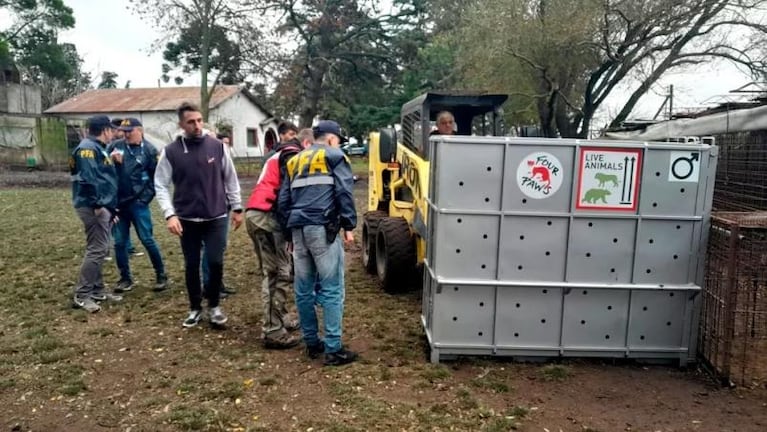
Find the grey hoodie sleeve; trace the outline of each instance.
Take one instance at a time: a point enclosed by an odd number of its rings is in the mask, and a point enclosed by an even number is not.
[[[225,144],[222,143],[224,150],[223,170],[225,190],[227,197],[227,203],[232,211],[237,210],[242,210],[242,202],[240,185],[234,164],[230,154]]]
[[[172,182],[172,175],[173,169],[167,157],[164,148],[160,153],[160,157],[155,171],[154,178],[156,193],[156,198],[165,219],[169,218],[175,214],[170,190],[170,186]]]

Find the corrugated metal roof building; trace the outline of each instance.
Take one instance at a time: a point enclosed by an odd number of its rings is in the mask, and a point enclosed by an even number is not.
[[[136,117],[143,123],[146,137],[159,148],[172,141],[180,131],[175,111],[182,102],[200,103],[200,87],[166,87],[159,88],[103,89],[89,90],[56,105],[45,111],[48,115],[70,119],[84,119],[96,114],[108,115],[112,118]],[[235,85],[218,85],[211,97],[208,128],[212,129],[216,123],[225,122],[232,126],[233,153],[235,157],[263,156],[276,142],[277,119],[249,92],[245,88]]]

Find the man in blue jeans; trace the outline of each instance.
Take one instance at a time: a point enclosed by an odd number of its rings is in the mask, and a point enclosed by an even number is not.
[[[147,251],[155,272],[156,280],[154,291],[161,291],[167,289],[168,281],[159,247],[153,237],[153,229],[149,205],[155,195],[154,177],[159,153],[154,146],[143,137],[143,126],[137,118],[126,118],[119,126],[125,137],[110,144],[109,150],[116,167],[118,182],[118,206],[120,213],[119,221],[113,228],[116,263],[120,273],[120,279],[115,288],[115,292],[127,292],[132,290],[134,281],[131,274],[129,260],[129,240],[131,223],[135,228],[139,239]]]
[[[345,140],[337,122],[325,120],[319,122],[313,129],[315,143],[294,156],[287,162],[286,177],[281,181],[278,203],[279,218],[285,229],[285,237],[291,244],[294,262],[294,289],[301,328],[308,356],[315,359],[324,352],[324,365],[335,366],[351,363],[359,357],[355,352],[345,349],[341,342],[344,298],[344,251],[339,232],[343,227],[343,242],[348,245],[354,243],[353,230],[356,225],[356,212],[353,195],[353,176],[349,160],[338,147]],[[325,340],[319,338],[315,303],[323,308]]]

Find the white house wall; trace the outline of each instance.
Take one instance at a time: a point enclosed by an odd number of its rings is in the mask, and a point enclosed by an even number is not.
[[[258,157],[264,155],[265,136],[268,129],[273,128],[276,134],[277,124],[272,120],[265,125],[260,125],[269,118],[258,106],[253,103],[242,93],[238,93],[222,103],[209,113],[209,124],[213,125],[222,120],[229,122],[233,127],[232,133],[233,143],[233,155],[235,158],[244,157]],[[247,137],[246,133],[248,128],[256,129],[258,137],[258,147],[247,147]]]
[[[143,125],[145,138],[153,144],[159,149],[172,142],[180,131],[178,124],[178,119],[174,111],[160,111],[156,112],[109,113],[88,113],[66,114],[60,116],[69,119],[78,119],[85,120],[90,117],[96,115],[106,115],[111,118],[120,118],[133,117],[139,119]]]

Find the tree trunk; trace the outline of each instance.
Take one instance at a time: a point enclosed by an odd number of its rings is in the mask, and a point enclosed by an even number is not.
[[[211,35],[210,28],[212,23],[210,19],[211,9],[211,5],[209,1],[205,1],[203,6],[205,9],[202,14],[202,22],[201,59],[200,68],[201,76],[200,99],[200,108],[204,123],[208,122],[209,107],[212,94],[208,92],[209,55],[211,42],[210,39]]]
[[[304,128],[311,127],[314,119],[319,111],[320,102],[322,98],[324,77],[327,72],[327,67],[320,59],[321,65],[317,66],[308,66],[308,76],[305,82],[305,92],[300,113],[300,123],[299,127]]]

